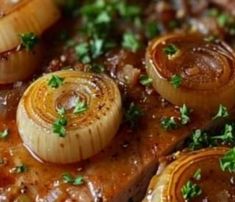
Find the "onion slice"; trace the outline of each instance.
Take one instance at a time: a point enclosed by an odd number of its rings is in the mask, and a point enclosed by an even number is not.
[[[34,82],[25,92],[19,104],[17,112],[17,121],[19,132],[25,145],[39,157],[45,161],[57,163],[71,163],[86,159],[96,154],[107,146],[116,133],[119,127],[122,118],[121,99],[120,93],[118,88],[114,81],[104,74],[94,74],[77,71],[67,70],[57,72],[43,76]],[[65,115],[67,120],[66,133],[65,137],[60,137],[54,133],[52,128],[53,124],[58,118],[58,109],[64,108],[66,112]],[[63,83],[59,88],[55,89],[47,85],[53,75],[63,79]],[[80,114],[74,114],[74,108],[78,99],[86,103],[88,109]]]
[[[34,49],[33,51],[27,51],[26,49],[16,50],[16,49],[0,54],[0,84],[4,84],[13,83],[17,81],[21,81],[26,79],[30,77],[35,71],[38,67],[40,65],[38,65],[42,58],[42,49],[41,45],[37,45]]]
[[[223,42],[218,40],[212,41],[206,41],[204,37],[198,34],[190,34],[186,35],[182,34],[174,34],[155,39],[149,46],[146,55],[147,71],[149,75],[153,80],[153,86],[163,98],[176,105],[181,106],[185,104],[190,107],[197,110],[202,110],[215,113],[219,106],[221,104],[229,108],[235,107],[235,101],[234,97],[235,93],[235,54],[229,46]],[[180,86],[177,88],[173,86],[171,81],[174,76],[178,76],[181,80]],[[176,53],[172,55],[168,55],[164,50],[170,45],[176,47]]]
[[[233,174],[228,172],[223,172],[220,166],[220,159],[228,150],[228,148],[222,147],[218,147],[216,148],[210,148],[192,152],[181,154],[177,159],[167,166],[163,172],[159,175],[154,176],[151,182],[149,187],[148,194],[144,200],[144,202],[174,202],[172,201],[183,202],[187,200],[183,198],[182,189],[190,180],[194,184],[198,185],[202,191],[200,195],[192,199],[192,201],[204,201],[204,199],[215,202],[228,201],[232,199],[228,197],[234,197],[234,189],[231,185],[231,181]],[[200,173],[200,177],[196,177],[195,173]]]
[[[19,34],[23,33],[32,32],[37,35],[40,35],[54,23],[57,21],[60,15],[58,10],[55,5],[55,3],[51,0],[22,0],[17,3],[6,0],[0,0],[0,5],[2,6],[0,9],[1,14],[0,19],[0,53],[11,50],[18,46],[20,42]]]

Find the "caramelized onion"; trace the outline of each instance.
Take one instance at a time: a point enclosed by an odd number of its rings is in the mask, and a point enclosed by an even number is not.
[[[146,56],[147,70],[149,76],[153,78],[153,86],[158,91],[161,96],[176,105],[181,105],[185,104],[194,109],[205,110],[211,112],[215,112],[220,104],[222,104],[231,109],[235,105],[235,101],[234,97],[235,93],[235,55],[232,49],[226,44],[218,40],[212,41],[206,41],[200,34],[191,34],[187,35],[181,34],[175,34],[159,38],[155,40],[149,45]],[[182,81],[181,85],[177,88],[174,87],[170,81],[175,74],[181,77]],[[171,43],[177,48],[177,52],[173,55],[167,55],[164,51]]]
[[[6,0],[0,0],[0,6],[1,4],[0,11],[1,15],[0,16],[0,53],[13,49],[19,45],[20,41],[19,34],[23,33],[32,32],[37,35],[40,35],[56,21],[59,17],[59,12],[52,0],[22,0],[18,1]]]
[[[17,114],[17,122],[19,131],[25,145],[41,158],[46,161],[58,163],[71,163],[86,159],[96,154],[104,148],[110,141],[116,133],[119,127],[122,118],[121,101],[120,93],[114,81],[102,74],[95,74],[69,70],[65,71],[61,71],[41,77],[28,88],[24,94],[19,104]],[[67,120],[66,133],[64,137],[60,137],[52,131],[52,126],[58,117],[58,111],[62,106],[66,111],[65,115]],[[55,89],[49,86],[48,83],[53,74],[64,79],[62,84],[59,88]],[[87,106],[87,110],[80,114],[75,114],[74,109],[77,99],[85,102]]]
[[[0,54],[0,84],[5,84],[23,80],[28,78],[28,77],[34,73],[34,72],[38,67],[38,65],[42,57],[42,50],[41,46],[38,45],[33,51],[28,51],[25,49],[19,50],[19,51],[15,49],[11,51]]]
[[[21,43],[20,34],[31,33],[38,37],[50,26],[57,20],[59,16],[59,12],[52,0],[21,0],[17,1],[9,0],[0,0],[0,67],[0,84],[5,84],[23,80],[29,77],[34,72],[38,65],[40,59],[41,53],[39,46],[35,49],[29,51],[20,46]]]
[[[192,199],[192,201],[202,201],[206,199],[213,202],[230,201],[234,196],[234,189],[231,185],[232,174],[228,172],[223,172],[220,167],[219,159],[225,154],[228,149],[221,147],[216,148],[211,148],[193,152],[187,153],[182,155],[176,160],[172,163],[168,165],[162,173],[158,176],[154,176],[150,184],[148,194],[144,200],[144,202],[174,202],[172,201],[182,202],[186,201],[182,195],[182,187],[189,181],[199,186],[201,190],[201,194]],[[200,177],[197,179],[194,174],[200,171]]]

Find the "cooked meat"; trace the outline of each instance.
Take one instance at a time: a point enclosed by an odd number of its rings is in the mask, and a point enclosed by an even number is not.
[[[149,180],[156,170],[159,156],[163,155],[172,151],[185,137],[191,133],[192,129],[202,127],[209,119],[206,115],[200,116],[194,113],[192,117],[192,122],[189,127],[185,127],[172,131],[166,131],[160,127],[160,119],[165,116],[177,115],[176,109],[172,106],[163,104],[159,96],[155,94],[151,95],[143,95],[143,91],[142,87],[137,87],[132,94],[132,98],[138,101],[144,110],[144,114],[139,123],[137,128],[131,129],[124,123],[119,132],[109,147],[99,154],[88,161],[73,165],[63,166],[41,163],[33,158],[24,147],[20,141],[14,121],[5,122],[1,122],[0,127],[6,126],[11,128],[11,138],[7,141],[1,142],[0,157],[8,159],[6,164],[0,165],[4,170],[13,172],[11,179],[7,180],[10,175],[1,173],[0,178],[0,182],[4,180],[5,187],[0,189],[0,199],[7,198],[3,202],[16,197],[21,193],[23,188],[33,201],[76,201],[81,202],[98,201],[115,202],[138,201],[144,196]],[[85,177],[85,184],[77,187],[63,183],[61,179],[62,174],[68,171],[72,173],[77,173]],[[19,173],[14,174],[14,167],[21,164],[27,165],[27,170],[24,174]]]

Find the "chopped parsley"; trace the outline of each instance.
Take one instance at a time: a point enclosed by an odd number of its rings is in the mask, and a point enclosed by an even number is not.
[[[153,80],[153,79],[146,75],[141,75],[140,78],[139,82],[144,86],[150,86],[152,84]]]
[[[34,50],[33,49],[37,43],[38,43],[39,39],[36,34],[35,34],[31,32],[27,33],[23,33],[19,35],[20,37],[21,45],[28,51]]]
[[[193,183],[190,181],[189,181],[182,187],[181,191],[182,195],[185,200],[189,200],[194,198],[202,194],[202,190],[201,189],[198,185]]]
[[[160,31],[159,24],[155,22],[149,22],[148,24],[147,22],[146,29],[146,34],[147,38],[151,39],[159,35],[160,33]]]
[[[79,11],[81,16],[81,23],[79,31],[81,35],[85,36],[79,44],[73,43],[72,45],[74,48],[75,53],[80,61],[85,64],[89,63],[93,64],[97,58],[101,56],[108,50],[113,47],[119,42],[120,38],[115,41],[113,36],[117,32],[115,24],[120,21],[131,23],[135,27],[140,26],[141,24],[140,16],[142,11],[140,7],[133,4],[130,4],[123,0],[118,1],[114,0],[107,1],[105,0],[94,0],[96,1],[91,1],[84,4]],[[134,34],[123,29],[123,47],[134,52],[138,50],[140,45],[138,37]]]
[[[198,181],[201,179],[201,169],[199,169],[201,168],[197,169],[193,176],[194,179]]]
[[[221,143],[226,144],[234,144],[235,142],[234,130],[233,125],[226,124],[223,132],[222,135],[218,136],[213,136],[212,139],[221,141]]]
[[[0,132],[0,139],[4,139],[8,137],[9,133],[9,131],[10,130],[6,129]]]
[[[203,130],[197,129],[198,130],[194,131],[190,139],[189,144],[189,148],[192,148],[190,149],[195,150],[203,148],[209,146],[209,139],[207,133],[202,131]]]
[[[227,152],[220,160],[220,166],[222,170],[222,171],[226,171],[231,172],[229,173],[235,172],[235,148],[233,148]]]
[[[183,78],[179,75],[173,75],[170,80],[170,82],[174,88],[179,88],[180,87],[183,80]]]
[[[13,169],[15,174],[16,172],[17,174],[26,172],[27,170],[27,169],[26,165],[22,164],[21,164],[17,166]]]
[[[65,111],[62,107],[61,109],[57,109],[57,113],[59,114],[59,118],[54,122],[52,126],[53,132],[54,133],[58,135],[60,137],[65,137],[65,133],[66,133],[65,127],[67,126],[67,118],[65,116]]]
[[[130,20],[135,18],[139,16],[141,13],[141,8],[139,6],[133,5],[129,5],[124,1],[120,1],[117,5],[117,9],[120,15],[126,19],[130,19]]]
[[[125,119],[129,124],[130,122],[131,127],[134,127],[139,119],[143,114],[143,113],[139,106],[132,102],[127,110],[125,114]]]
[[[222,12],[217,9],[213,8],[215,9],[210,9],[208,13],[208,15],[213,17],[217,20],[217,24],[224,29],[225,32],[231,35],[234,35],[235,33],[235,18],[233,16],[226,12]]]
[[[130,32],[126,32],[125,34],[124,32],[122,44],[123,48],[124,48],[133,52],[136,52],[140,47],[140,42],[137,36],[138,35],[133,34],[135,33]]]
[[[59,109],[58,107],[57,112],[61,117],[65,116],[65,114],[66,112],[64,107],[60,108]]]
[[[53,88],[58,88],[63,84],[64,80],[65,79],[56,75],[52,75],[49,81],[48,80],[48,85]]]
[[[65,184],[66,183],[71,184],[77,186],[84,184],[84,178],[81,176],[73,177],[75,176],[73,176],[69,173],[64,173],[62,177]]]
[[[81,101],[78,99],[75,106],[73,113],[76,114],[80,114],[86,111],[87,111],[88,107],[85,101]]]
[[[175,55],[179,50],[176,46],[177,45],[171,44],[170,44],[166,46],[163,50],[166,55],[171,56]]]
[[[217,113],[213,118],[213,120],[217,119],[218,118],[225,118],[229,116],[229,115],[228,111],[226,107],[222,105],[220,105]]]
[[[172,130],[177,128],[177,124],[174,117],[166,117],[161,120],[161,125],[164,129],[168,130]]]
[[[189,118],[190,112],[190,111],[188,107],[184,104],[181,108],[180,106],[180,116],[181,124],[184,125],[188,124],[190,121],[190,116]]]
[[[81,44],[76,45],[74,49],[76,54],[78,58],[79,59],[80,59],[82,63],[86,64],[90,62],[91,60],[91,58],[89,52],[90,52],[89,49],[89,44],[85,42],[83,43],[79,43]]]
[[[229,24],[231,20],[231,16],[229,14],[225,13],[221,13],[219,16],[218,14],[217,21],[220,26],[220,27],[224,27],[228,25],[229,25]]]

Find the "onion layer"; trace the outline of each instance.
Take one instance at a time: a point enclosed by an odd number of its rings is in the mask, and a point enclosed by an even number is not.
[[[180,106],[184,104],[194,109],[203,110],[211,112],[215,112],[221,103],[230,109],[235,105],[235,101],[234,97],[235,93],[235,55],[231,48],[226,44],[218,40],[207,42],[201,35],[195,34],[184,35],[184,34],[173,34],[155,40],[149,45],[146,56],[147,70],[149,76],[153,78],[153,85],[162,97],[174,104]],[[171,43],[177,48],[177,54],[168,56],[164,51]],[[183,80],[177,89],[170,82],[174,75],[178,76]]]
[[[217,148],[213,148],[205,149],[198,151],[187,153],[182,155],[176,160],[172,163],[168,165],[165,169],[160,175],[153,177],[153,178],[150,184],[148,194],[144,200],[144,202],[171,202],[175,201],[180,202],[184,202],[185,200],[182,195],[182,187],[189,181],[193,182],[193,184],[197,184],[203,192],[191,201],[203,201],[203,199],[207,199],[209,201],[218,202],[225,201],[229,201],[232,199],[229,197],[234,197],[234,189],[231,185],[231,181],[233,174],[228,172],[223,172],[220,167],[219,159],[228,151],[228,148],[219,147]],[[194,179],[195,174],[200,169],[200,179]]]
[[[0,53],[11,50],[18,46],[20,42],[19,38],[19,34],[23,33],[32,32],[37,35],[40,35],[56,21],[59,17],[59,12],[52,0],[22,0],[17,3],[7,0],[0,0],[0,5],[4,7],[1,8],[2,15],[0,17]]]
[[[58,163],[71,163],[86,159],[96,154],[104,148],[110,141],[116,133],[119,127],[122,118],[121,101],[120,93],[114,81],[102,74],[95,74],[69,70],[65,71],[61,71],[41,77],[30,86],[24,94],[19,104],[17,112],[17,122],[19,131],[25,145],[41,158],[46,161]],[[62,107],[65,109],[67,122],[65,138],[59,137],[57,134],[53,133],[52,126],[58,117],[57,109]],[[53,74],[64,79],[62,84],[57,90],[47,85]],[[74,109],[77,99],[85,102],[88,107],[87,110],[80,114],[75,114]]]
[[[42,57],[42,48],[39,44],[34,50],[29,52],[25,49],[19,50],[20,51],[14,50],[10,51],[3,54],[0,54],[0,84],[15,83],[13,82],[20,81],[26,79],[33,74],[38,67],[38,65]]]

